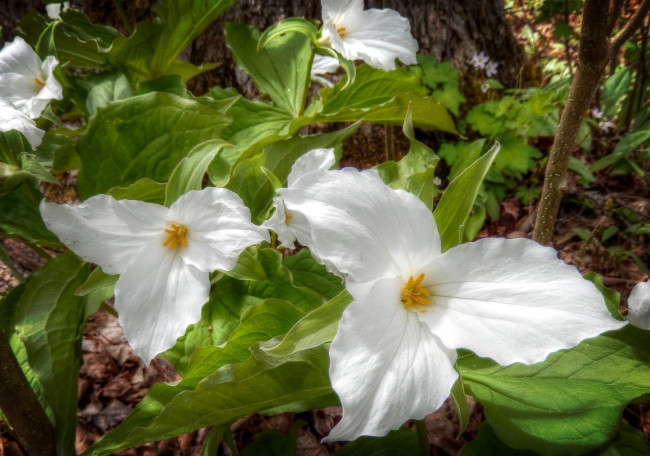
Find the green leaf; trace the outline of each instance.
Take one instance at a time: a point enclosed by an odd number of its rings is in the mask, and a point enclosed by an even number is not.
[[[340,449],[334,452],[333,455],[340,456],[412,456],[420,453],[419,443],[417,434],[407,429],[399,429],[391,432],[384,437],[380,438],[372,437],[361,437],[345,445]]]
[[[23,182],[34,178],[53,183],[59,184],[58,180],[51,175],[33,152],[31,146],[22,133],[16,130],[12,130],[4,132],[0,132],[0,195],[11,192]]]
[[[167,74],[178,74],[188,79],[209,68],[198,68],[193,65],[176,58],[199,34],[218,18],[220,14],[233,4],[237,0],[160,0],[152,7],[158,17],[154,23],[141,22],[137,24],[136,29],[132,36],[128,38],[120,38],[115,41],[110,53],[111,60],[115,62],[126,66],[139,79],[149,80]]]
[[[259,224],[268,218],[268,214],[271,208],[274,191],[273,186],[261,169],[263,165],[263,156],[259,154],[239,162],[233,172],[230,180],[226,188],[236,193],[242,198],[244,205],[250,209],[251,213],[251,219],[253,223]]]
[[[453,386],[450,394],[456,408],[459,424],[459,428],[456,439],[460,439],[461,436],[466,429],[468,425],[471,413],[467,401],[466,394],[462,378],[460,376]]]
[[[585,181],[589,183],[594,182],[596,179],[594,175],[586,165],[581,161],[577,157],[571,156],[569,160],[569,169],[573,172],[577,174]]]
[[[265,300],[276,299],[290,303],[303,312],[294,322],[310,311],[323,304],[323,298],[317,293],[306,288],[297,288],[293,285],[291,272],[281,264],[281,254],[274,249],[253,247],[246,250],[236,266],[234,275],[239,275],[243,281],[228,276],[222,277],[214,286],[208,303],[203,307],[201,321],[189,326],[184,336],[178,339],[177,344],[165,353],[164,357],[172,362],[179,373],[184,374],[193,352],[199,347],[210,345],[218,346],[226,342],[235,329],[241,324],[241,316],[251,308],[262,305]],[[273,337],[286,333],[290,329],[290,325],[286,330],[273,335]]]
[[[16,333],[25,344],[30,365],[43,387],[45,398],[52,408],[55,426],[55,440],[58,454],[74,454],[75,449],[78,371],[81,364],[81,346],[82,326],[84,318],[84,299],[74,296],[75,290],[85,281],[90,268],[70,252],[54,258],[44,267],[33,273],[17,305],[15,317]]]
[[[203,180],[209,165],[217,154],[225,147],[231,146],[226,142],[219,139],[213,140],[209,140],[194,147],[180,162],[172,172],[166,187],[165,194],[165,205],[169,206],[184,194],[192,190],[201,190]]]
[[[29,190],[27,186],[30,183],[25,183],[11,193],[6,195],[0,196],[0,231],[6,236],[19,239],[28,244],[36,244],[40,246],[60,248],[62,246],[57,237],[48,230],[42,220],[38,207],[38,203],[42,195],[33,188]]]
[[[103,192],[116,185],[125,186],[145,177],[158,181],[166,181],[177,164],[195,146],[207,140],[217,138],[224,127],[230,123],[230,119],[224,114],[195,102],[165,93],[151,93],[115,102],[100,110],[90,121],[87,129],[78,142],[78,149],[83,165],[78,178],[78,190],[82,199]]]
[[[118,71],[114,71],[96,74],[92,73],[84,74],[72,74],[68,76],[74,85],[79,95],[84,102],[80,107],[90,117],[94,116],[100,108],[107,106],[112,102],[125,99],[132,96],[132,91],[128,80],[122,72]]]
[[[91,293],[105,288],[109,288],[112,290],[120,275],[111,275],[104,273],[101,267],[96,267],[90,274],[85,282],[75,290],[74,295],[77,296],[85,296]]]
[[[293,283],[296,287],[302,287],[309,288],[319,293],[329,300],[337,296],[344,288],[343,282],[341,278],[333,274],[328,272],[325,266],[316,262],[311,255],[308,249],[303,249],[293,255],[285,257],[282,261],[283,265],[289,269],[292,275]]]
[[[500,150],[497,142],[488,152],[463,171],[460,175],[451,181],[440,200],[433,214],[441,237],[443,252],[457,245],[463,241],[464,227],[473,207],[477,194],[486,175]]]
[[[545,362],[532,365],[514,364],[510,366],[501,366],[489,360],[467,355],[459,358],[458,366],[469,394],[482,403],[487,418],[502,441],[513,448],[534,450],[544,455],[557,454],[581,454],[598,447],[613,436],[619,424],[622,411],[628,402],[647,397],[650,390],[650,339],[644,331],[628,325],[621,330],[584,341],[575,348],[550,354]]]
[[[255,435],[253,442],[248,444],[240,454],[240,456],[287,456],[296,454],[297,438],[296,432],[293,428],[286,435],[276,429],[267,430]]]
[[[173,437],[209,425],[218,425],[231,422],[238,418],[254,413],[272,414],[284,411],[300,411],[337,404],[337,400],[331,389],[327,372],[329,362],[327,349],[323,347],[306,350],[284,358],[268,355],[254,347],[250,358],[242,363],[226,365],[206,376],[193,376],[191,369],[187,376],[174,384],[156,384],[150,390],[148,395],[119,427],[106,435],[85,452],[83,456],[97,456],[106,455],[143,443]],[[203,372],[209,368],[211,347],[197,351],[195,357]],[[202,352],[207,350],[208,354],[204,357]]]
[[[429,208],[433,209],[433,201],[435,193],[434,174],[439,157],[428,147],[415,139],[410,108],[409,107],[403,126],[403,132],[409,140],[410,146],[409,152],[399,162],[389,161],[385,162],[375,167],[386,184],[397,189],[403,189],[418,196]]]
[[[441,158],[444,159],[451,168],[447,178],[451,181],[478,159],[485,147],[485,139],[480,139],[469,143],[465,142],[451,143],[443,143],[438,153]]]
[[[602,276],[594,272],[587,272],[583,277],[593,283],[603,295],[608,309],[613,317],[621,321],[625,321],[625,318],[621,315],[619,310],[620,298],[620,293],[615,290],[605,287]]]
[[[625,423],[621,423],[618,435],[612,440],[606,450],[602,452],[602,456],[644,456],[650,453],[650,446],[646,440],[644,433]]]
[[[330,300],[322,306],[309,313],[296,323],[278,345],[268,349],[269,353],[275,356],[286,356],[307,349],[312,348],[331,341],[336,334],[339,321],[344,310],[354,300],[347,291],[343,290],[340,294]]]
[[[274,39],[288,33],[297,33],[302,34],[312,41],[316,40],[318,36],[318,30],[312,22],[300,17],[290,17],[268,28],[260,37],[257,46],[257,50],[258,52]]]
[[[125,187],[116,186],[109,189],[106,193],[118,200],[125,199],[134,200],[138,200],[151,203],[164,205],[166,184],[159,183],[147,178],[142,178]]]
[[[516,450],[504,444],[495,433],[489,421],[484,421],[481,425],[477,438],[463,446],[457,456],[535,456],[539,454],[537,452],[525,450]]]
[[[205,438],[203,444],[202,450],[200,456],[212,456],[217,455],[220,447],[221,441],[223,441],[226,434],[230,432],[230,427],[227,425],[220,426],[216,426],[211,428]]]

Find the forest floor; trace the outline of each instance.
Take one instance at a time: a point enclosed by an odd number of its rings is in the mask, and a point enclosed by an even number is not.
[[[100,437],[121,423],[156,382],[170,382],[179,378],[171,364],[161,359],[154,359],[149,368],[133,353],[115,317],[101,309],[89,318],[84,333],[82,345],[84,363],[79,376],[77,450],[82,451]],[[593,271],[603,276],[605,285],[620,292],[623,312],[631,288],[638,282],[649,279],[644,269],[650,261],[650,243],[642,237],[627,239],[625,248],[636,256],[614,254],[595,239],[586,246],[574,228],[593,231],[598,224],[615,225],[623,222],[613,214],[603,220],[603,213],[589,207],[602,207],[604,201],[611,197],[616,207],[634,211],[641,220],[650,221],[650,181],[637,175],[612,176],[602,172],[589,187],[578,186],[576,178],[571,181],[562,206],[553,243],[564,261],[573,265],[579,261],[581,272]],[[251,415],[232,424],[233,439],[240,450],[253,440],[256,434],[267,429],[276,429],[284,433],[295,430],[297,435],[297,454],[303,456],[329,455],[341,445],[319,443],[341,417],[340,406],[298,413],[285,413],[274,416]],[[469,398],[472,414],[468,427],[457,440],[458,419],[451,399],[440,409],[426,418],[430,441],[438,455],[455,455],[465,443],[475,438],[483,418],[482,406]],[[535,203],[525,206],[513,192],[501,202],[501,213],[498,221],[488,221],[478,236],[531,237],[536,208]],[[383,127],[365,125],[344,143],[344,153],[340,165],[367,168],[385,160]],[[199,455],[208,430],[203,429],[173,439],[144,445],[116,454],[125,455]],[[2,239],[17,269],[27,275],[42,265],[41,258],[23,245],[13,240]],[[628,405],[623,417],[626,422],[643,431],[650,441],[650,402]],[[47,188],[48,198],[62,202],[73,202],[76,197],[74,189],[75,175],[60,175],[64,186]],[[23,454],[8,433],[0,437],[0,455],[14,456]],[[0,262],[0,295],[16,284],[8,268]],[[395,137],[395,149],[398,156],[407,150],[405,140],[399,132]],[[222,445],[223,455],[232,454],[226,445]],[[650,173],[650,160],[641,165]],[[591,205],[583,204],[585,200],[601,203]]]

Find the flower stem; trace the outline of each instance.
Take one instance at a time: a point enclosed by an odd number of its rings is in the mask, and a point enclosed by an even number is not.
[[[420,456],[431,456],[431,445],[429,441],[427,427],[424,419],[421,420],[416,420],[415,423],[417,431],[420,450]]]

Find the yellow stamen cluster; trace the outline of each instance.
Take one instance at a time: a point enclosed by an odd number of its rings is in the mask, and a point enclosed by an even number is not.
[[[35,78],[34,80],[38,86],[42,87],[41,88],[45,87],[45,83],[40,80],[41,79]]]
[[[411,275],[401,291],[401,303],[407,308],[417,307],[432,304],[432,301],[426,298],[431,295],[428,289],[419,286],[422,282],[426,274],[421,273],[415,280]]]
[[[169,246],[170,250],[174,250],[180,243],[183,247],[187,247],[187,234],[188,230],[185,226],[178,224],[172,224],[172,229],[165,229],[165,232],[169,234],[166,240],[163,244],[163,246]]]
[[[289,224],[289,220],[293,218],[293,216],[285,211],[285,218],[284,222],[287,226]]]
[[[346,27],[337,27],[333,24],[338,34],[341,38],[344,38],[346,34],[345,31],[346,31]]]

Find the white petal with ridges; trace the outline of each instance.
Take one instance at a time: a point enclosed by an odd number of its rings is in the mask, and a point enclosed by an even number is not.
[[[176,223],[184,225],[187,229],[187,247],[178,247],[180,254],[185,262],[202,271],[209,272],[219,269],[228,270],[233,268],[241,252],[248,247],[270,239],[267,230],[250,222],[250,212],[238,195],[231,191],[223,188],[208,187],[200,191],[191,191],[181,196],[170,208],[167,218],[168,224]]]
[[[56,234],[67,247],[86,261],[100,265],[107,274],[120,274],[124,272],[127,265],[133,262],[134,258],[155,248],[161,247],[166,237],[164,220],[170,210],[160,205],[130,200],[117,200],[107,195],[95,195],[78,206],[62,205],[41,201],[40,210],[44,221],[49,230]]]
[[[14,130],[21,132],[26,138],[34,149],[38,147],[41,144],[45,131],[38,128],[33,120],[29,116],[18,110],[11,104],[0,99],[0,131],[4,132]]]
[[[173,346],[177,338],[185,334],[187,326],[200,320],[202,306],[208,301],[210,288],[209,274],[186,264],[178,254],[170,254],[167,248],[160,245],[138,256],[135,260],[121,276],[115,286],[115,307],[119,314],[119,322],[124,329],[129,343],[147,365],[152,358]]]
[[[292,187],[300,178],[316,172],[328,170],[335,162],[334,149],[330,148],[328,149],[323,148],[311,150],[297,159],[293,165],[287,179],[287,186]]]
[[[340,398],[343,409],[343,417],[324,441],[353,440],[362,435],[381,436],[400,426],[409,419],[420,419],[439,408],[449,395],[452,387],[458,376],[453,367],[457,356],[455,351],[445,348],[426,326],[420,322],[417,314],[406,310],[400,302],[401,278],[388,278],[369,283],[357,285],[348,283],[348,289],[355,299],[344,312],[339,324],[338,331],[330,347],[330,376],[333,388]]]
[[[650,330],[650,282],[641,282],[634,287],[628,299],[628,304],[629,308],[628,319],[629,323],[635,326],[643,329]]]
[[[426,277],[422,285],[429,289],[433,305],[421,317],[448,348],[467,348],[480,356],[491,358],[503,365],[519,362],[530,364],[543,361],[547,355],[558,350],[574,347],[584,339],[597,336],[604,332],[621,328],[625,323],[614,319],[609,313],[602,296],[592,283],[582,278],[577,269],[559,260],[555,250],[527,239],[510,239],[488,238],[454,247],[443,254],[424,270]]]
[[[297,182],[292,188],[278,190],[290,214],[300,213],[308,219],[311,231],[311,243],[307,245],[315,256],[338,270],[340,274],[349,274],[357,283],[388,276],[401,276],[407,278],[411,271],[429,263],[440,253],[440,240],[432,214],[426,206],[415,195],[399,190],[394,190],[385,185],[374,170],[360,172],[350,168],[318,174]]]

